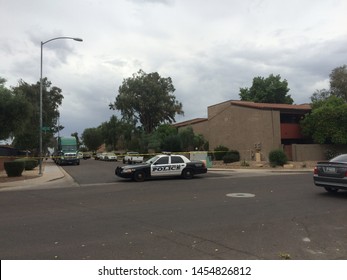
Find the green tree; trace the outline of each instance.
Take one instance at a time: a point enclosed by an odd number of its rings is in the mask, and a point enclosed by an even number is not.
[[[115,102],[110,104],[110,109],[120,110],[122,115],[123,119],[136,123],[140,123],[146,133],[150,133],[162,123],[171,123],[175,121],[175,114],[183,114],[182,108],[182,104],[176,100],[176,97],[172,94],[175,90],[170,77],[166,78],[161,77],[157,72],[147,74],[142,70],[140,70],[130,78],[124,79],[122,84],[119,88],[119,93],[115,100]]]
[[[15,147],[34,150],[38,148],[39,144],[39,110],[40,104],[39,100],[40,84],[39,82],[30,85],[27,83],[21,80],[18,85],[19,86],[13,88],[13,93],[16,97],[24,100],[30,104],[31,109],[31,113],[25,116],[25,121],[21,130],[13,134],[15,138],[14,143]],[[61,94],[62,90],[59,88],[51,85],[51,82],[45,78],[43,79],[42,102],[42,113],[43,127],[47,127],[51,129],[43,132],[42,138],[44,150],[54,133],[58,131],[58,127],[57,124],[59,116],[59,107],[62,103],[63,95]]]
[[[255,77],[252,84],[251,88],[240,88],[240,92],[239,96],[242,101],[252,101],[258,103],[272,103],[289,104],[293,104],[293,100],[289,94],[288,96],[289,89],[287,80],[281,81],[280,75],[275,76],[272,74],[267,78],[259,77]]]
[[[117,143],[122,130],[122,125],[121,123],[115,115],[113,115],[108,122],[105,122],[100,125],[100,128],[104,143],[108,146],[113,150],[116,150]]]
[[[175,152],[180,152],[182,151],[181,140],[178,134],[175,135],[170,135],[166,137],[163,141],[161,145],[162,149],[162,151]]]
[[[207,142],[202,134],[195,134],[194,137],[194,148],[201,151],[202,150],[208,150],[208,142]]]
[[[73,137],[75,137],[77,145],[77,146],[78,151],[81,145],[82,144],[78,135],[78,132],[75,132],[70,135]]]
[[[95,151],[103,144],[103,140],[101,132],[102,131],[98,128],[88,128],[83,131],[82,136],[83,142],[85,146],[87,146],[90,151]]]
[[[322,90],[316,90],[310,98],[312,103],[318,105],[321,101],[325,101],[330,95],[330,91],[325,89],[320,89]]]
[[[312,105],[312,109],[311,113],[306,115],[304,120],[301,121],[302,132],[305,136],[313,139],[316,143],[325,144],[347,144],[347,96],[347,66],[345,65],[333,69],[330,75],[330,90],[323,89],[315,91],[311,97]]]
[[[324,100],[319,100],[313,103],[311,113],[306,115],[304,119],[300,123],[303,135],[307,137],[311,137],[316,143],[323,144],[347,144],[347,103],[341,98],[333,95]]]
[[[172,136],[176,136],[177,134],[177,129],[171,125],[167,124],[163,124],[158,127],[154,132],[149,135],[148,140],[148,149],[151,149],[157,151],[155,152],[159,152],[163,150],[168,150],[167,147],[163,148],[163,144],[166,138]],[[171,143],[170,145],[167,146],[171,146]]]
[[[333,69],[330,75],[330,90],[331,94],[342,98],[346,103],[347,101],[347,65],[343,65],[343,66]]]
[[[0,77],[0,139],[3,140],[15,135],[20,132],[24,129],[27,118],[31,115],[31,106],[23,97],[14,95],[12,90],[5,87],[6,80]]]
[[[195,139],[195,135],[193,131],[192,127],[187,127],[179,132],[178,135],[180,139],[181,143],[181,148],[182,146],[183,151],[190,151],[194,150]]]

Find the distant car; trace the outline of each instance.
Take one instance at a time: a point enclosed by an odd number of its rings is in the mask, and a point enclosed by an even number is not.
[[[135,163],[142,163],[144,158],[137,152],[127,152],[123,159],[123,163],[125,164],[126,163],[130,164]]]
[[[83,155],[83,159],[86,159],[84,160],[89,159],[92,157],[92,153],[90,152],[83,152],[82,157]]]
[[[194,175],[199,174],[207,173],[206,164],[202,161],[191,161],[184,156],[180,155],[170,155],[164,154],[155,156],[145,162],[141,164],[130,165],[122,166],[118,166],[115,170],[115,174],[120,177],[125,178],[129,178],[134,180],[138,182],[144,181],[146,179],[154,177],[166,177],[181,176],[184,178],[189,179],[193,177]]]
[[[76,152],[65,152],[61,151],[57,153],[57,155],[56,164],[61,165],[69,164],[76,165],[80,165],[80,160]]]
[[[314,169],[314,173],[313,178],[315,186],[324,187],[326,191],[331,192],[336,192],[340,189],[347,190],[347,154],[343,154],[333,158],[329,161],[325,162],[318,162]]]
[[[108,153],[100,153],[98,157],[99,160],[105,160],[105,158],[107,154]]]
[[[104,156],[104,160],[107,161],[117,161],[117,156],[115,154],[111,153],[106,153]]]
[[[100,160],[101,153],[96,153],[94,156],[95,161],[96,160]]]

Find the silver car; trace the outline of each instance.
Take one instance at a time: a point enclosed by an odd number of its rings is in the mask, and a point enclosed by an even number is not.
[[[336,193],[339,189],[343,189],[347,190],[347,154],[343,154],[338,156],[337,156],[327,162],[318,162],[314,169],[314,174],[313,178],[315,186],[324,187],[326,191]]]

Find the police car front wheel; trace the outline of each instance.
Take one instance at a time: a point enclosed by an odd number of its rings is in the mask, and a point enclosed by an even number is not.
[[[137,182],[143,182],[145,179],[145,173],[142,171],[136,171],[134,174],[133,179]]]

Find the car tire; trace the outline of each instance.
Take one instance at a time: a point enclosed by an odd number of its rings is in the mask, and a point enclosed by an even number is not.
[[[182,172],[182,177],[185,179],[189,179],[193,178],[194,174],[192,169],[184,169]]]
[[[143,182],[145,179],[145,172],[141,171],[136,171],[133,176],[134,181],[139,182]]]
[[[327,192],[332,193],[337,193],[338,191],[338,189],[333,187],[324,187]]]

